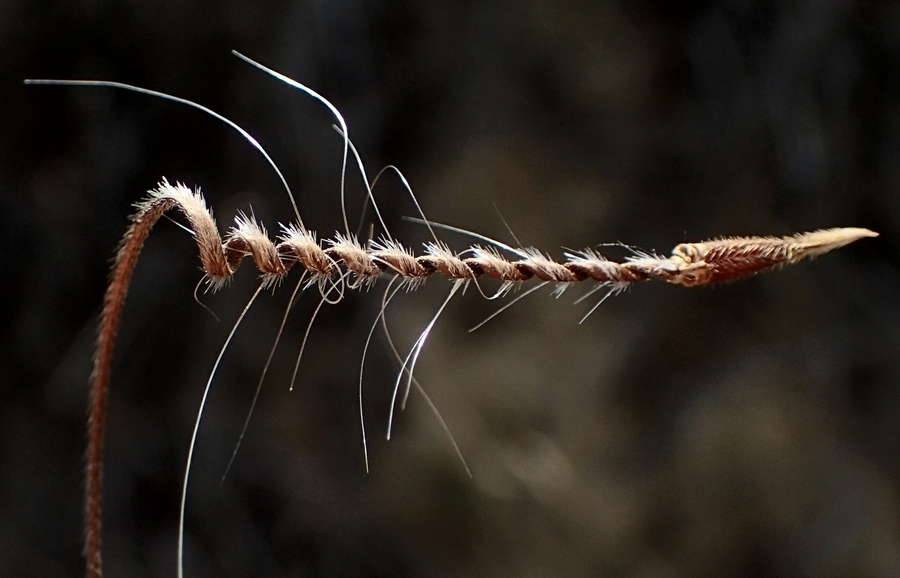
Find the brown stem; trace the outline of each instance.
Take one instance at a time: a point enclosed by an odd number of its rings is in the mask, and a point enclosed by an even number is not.
[[[110,282],[105,295],[101,319],[97,349],[91,379],[86,476],[85,527],[86,534],[85,550],[88,578],[102,578],[101,533],[102,460],[107,399],[110,373],[116,336],[126,295],[139,254],[154,224],[176,202],[172,200],[166,199],[149,207],[136,216],[124,237],[116,257]]]
[[[118,250],[109,285],[105,295],[91,383],[85,492],[85,553],[88,578],[102,578],[101,532],[102,460],[107,399],[114,346],[125,298],[139,254],[153,226],[170,209],[176,207],[186,216],[200,249],[200,257],[210,285],[214,288],[222,285],[232,274],[215,223],[199,191],[192,192],[182,185],[174,186],[163,180],[157,189],[152,191],[147,199],[137,205],[137,210]]]

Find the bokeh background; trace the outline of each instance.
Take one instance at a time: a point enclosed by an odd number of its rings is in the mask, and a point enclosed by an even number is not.
[[[430,218],[561,256],[564,250],[618,241],[666,253],[677,243],[722,235],[783,234],[834,226],[865,226],[882,234],[813,262],[726,286],[692,290],[649,283],[610,300],[579,326],[592,302],[572,303],[587,288],[533,294],[473,334],[466,331],[499,307],[473,289],[451,303],[427,343],[416,373],[441,412],[473,473],[470,480],[425,400],[413,393],[389,443],[383,438],[398,364],[378,332],[368,353],[364,385],[371,472],[365,473],[357,409],[357,380],[366,334],[377,315],[385,282],[323,310],[314,325],[293,393],[287,390],[300,342],[318,298],[308,291],[293,310],[233,470],[220,484],[297,274],[255,304],[223,360],[200,432],[187,509],[186,571],[188,576],[640,576],[899,576],[900,540],[900,4],[885,1],[803,0],[790,2],[512,1],[48,1],[0,1],[0,513],[0,576],[81,576],[81,501],[87,384],[96,324],[110,260],[134,203],[163,176],[202,187],[224,230],[239,210],[252,210],[273,231],[293,217],[287,197],[262,157],[229,128],[185,106],[111,89],[23,86],[23,78],[105,79],[136,84],[201,102],[240,123],[266,146],[294,187],[305,223],[326,238],[341,227],[338,191],[341,144],[325,108],[229,55],[234,48],[322,92],[340,108],[371,173],[390,162],[402,168]],[[218,321],[192,297],[201,275],[194,243],[175,223],[161,221],[141,257],[123,323],[113,376],[106,459],[105,558],[107,576],[174,576],[177,507],[191,428],[206,379],[225,335],[257,283],[249,262],[220,295],[198,295]],[[393,337],[405,353],[450,289],[437,277],[416,293],[398,295],[387,313]],[[376,190],[393,235],[418,249],[428,234],[400,217],[416,211],[396,179],[387,178]],[[347,185],[350,220],[368,227],[359,178]],[[471,242],[461,235],[440,233],[458,251]],[[603,247],[612,259],[628,254],[618,247]]]

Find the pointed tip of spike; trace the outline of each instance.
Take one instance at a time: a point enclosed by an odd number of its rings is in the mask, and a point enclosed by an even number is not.
[[[837,228],[826,231],[833,234],[836,240],[840,239],[847,243],[850,243],[865,238],[871,238],[878,237],[879,233],[866,228],[860,228],[849,227],[845,228]]]
[[[814,257],[845,246],[862,239],[878,237],[880,233],[864,228],[845,227],[821,230],[796,236],[796,240],[799,246],[796,257],[801,258],[805,256]]]

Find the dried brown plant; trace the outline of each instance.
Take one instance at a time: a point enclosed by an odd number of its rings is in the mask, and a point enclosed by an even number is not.
[[[239,214],[224,240],[200,191],[163,179],[137,207],[117,253],[102,310],[97,350],[91,380],[86,477],[85,519],[87,575],[92,578],[102,577],[101,540],[101,509],[104,431],[107,399],[115,340],[129,284],[144,243],[156,222],[173,208],[182,213],[195,240],[208,289],[215,291],[225,287],[245,257],[251,257],[261,274],[260,289],[278,284],[295,265],[303,268],[304,289],[315,285],[322,293],[323,303],[340,301],[327,297],[335,288],[340,296],[345,289],[370,285],[384,275],[393,276],[399,287],[415,288],[428,277],[437,274],[455,282],[447,301],[460,288],[485,276],[502,283],[495,296],[502,296],[514,287],[535,278],[539,282],[530,292],[551,283],[561,292],[572,283],[594,282],[593,292],[606,288],[606,294],[596,303],[637,283],[654,280],[690,287],[733,281],[812,258],[862,239],[879,235],[865,228],[834,228],[782,237],[730,237],[677,245],[668,257],[635,251],[621,263],[610,260],[591,248],[565,254],[565,262],[557,262],[536,249],[511,247],[474,234],[485,242],[456,253],[436,237],[419,256],[388,235],[364,244],[348,232],[323,241],[303,224],[297,213],[297,222],[280,226],[281,234],[273,241],[256,218]],[[134,90],[194,106],[226,122],[251,142],[283,177],[261,146],[237,125],[200,105],[164,94],[115,83],[87,81],[25,81],[31,83],[111,86]],[[346,126],[334,106],[307,87],[249,61],[326,104],[339,121],[347,152]],[[412,383],[412,370],[433,320],[402,365]],[[178,575],[182,575],[182,554],[179,550]],[[507,259],[500,250],[515,256]]]
[[[365,247],[354,238],[341,236],[323,242],[300,224],[281,226],[283,233],[276,244],[256,220],[240,214],[224,241],[200,191],[163,180],[137,207],[119,250],[104,303],[98,347],[92,378],[86,494],[88,576],[101,576],[100,541],[100,507],[102,488],[102,454],[105,411],[114,342],[127,290],[139,253],[153,226],[169,210],[176,209],[183,213],[196,240],[202,268],[211,289],[223,288],[245,257],[251,257],[262,276],[262,286],[270,286],[283,278],[297,264],[320,284],[327,281],[338,283],[351,273],[350,287],[371,283],[387,272],[412,283],[435,274],[468,284],[483,275],[500,281],[507,287],[536,278],[546,283],[567,284],[591,280],[615,293],[642,281],[655,280],[691,287],[738,280],[765,271],[815,257],[878,233],[862,228],[835,228],[783,237],[733,237],[677,245],[668,258],[644,253],[620,263],[608,260],[592,249],[567,254],[566,263],[552,261],[534,249],[512,249],[522,257],[511,262],[495,250],[475,245],[464,251],[475,256],[463,258],[442,244],[426,244],[426,254],[416,256],[391,239]]]

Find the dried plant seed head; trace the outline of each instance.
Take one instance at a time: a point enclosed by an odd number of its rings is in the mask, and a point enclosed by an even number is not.
[[[535,248],[519,249],[503,247],[521,257],[513,262],[505,258],[496,247],[473,245],[463,252],[473,256],[463,258],[441,242],[425,243],[425,254],[418,256],[395,239],[383,238],[363,246],[354,235],[338,233],[322,247],[315,234],[299,225],[280,225],[282,232],[277,246],[268,236],[264,226],[251,215],[239,213],[224,242],[220,238],[214,219],[201,194],[179,183],[173,186],[165,178],[137,207],[133,222],[138,222],[176,206],[185,215],[196,242],[206,278],[211,289],[216,290],[229,280],[245,256],[251,256],[266,287],[277,284],[294,264],[299,263],[310,276],[308,283],[344,283],[347,274],[354,276],[348,287],[355,288],[371,285],[383,272],[391,270],[408,290],[413,290],[435,272],[451,280],[472,280],[482,275],[503,282],[495,297],[503,295],[513,286],[533,278],[556,285],[554,295],[559,295],[572,283],[589,280],[612,285],[616,293],[633,284],[653,279],[690,287],[735,280],[763,271],[815,257],[863,238],[878,236],[873,231],[860,228],[837,228],[783,237],[730,237],[675,246],[669,258],[632,249],[633,256],[620,263],[610,261],[592,249],[565,253],[566,262],[557,262]]]
[[[383,238],[364,247],[353,234],[337,234],[322,246],[314,233],[299,225],[282,225],[278,245],[270,239],[264,227],[252,216],[240,212],[223,242],[214,219],[200,191],[163,179],[140,203],[123,240],[106,298],[94,373],[86,508],[91,529],[87,532],[89,573],[100,576],[99,535],[99,503],[103,418],[113,342],[127,286],[140,249],[154,223],[172,207],[183,213],[197,245],[204,275],[211,289],[216,290],[227,282],[246,256],[251,256],[263,279],[259,289],[279,283],[294,265],[300,264],[309,279],[305,286],[318,282],[323,297],[319,306],[340,302],[345,287],[354,288],[368,287],[388,270],[400,281],[391,294],[404,286],[411,291],[436,272],[453,281],[452,290],[401,364],[393,395],[396,403],[401,381],[407,376],[401,407],[414,380],[412,374],[425,342],[438,317],[454,295],[479,276],[486,276],[502,282],[493,298],[504,296],[510,289],[536,277],[539,282],[504,305],[485,322],[547,284],[554,284],[557,297],[574,282],[591,280],[597,284],[583,299],[605,288],[606,292],[582,319],[586,319],[604,300],[636,283],[654,279],[690,287],[738,279],[763,271],[817,256],[877,233],[861,228],[830,229],[784,237],[736,237],[677,245],[669,258],[633,250],[633,256],[618,264],[589,249],[565,254],[566,262],[558,263],[536,249],[517,249],[498,243],[487,248],[475,244],[458,255],[440,241],[425,244],[425,255],[418,256],[394,239]],[[519,257],[513,262],[503,256],[497,246]],[[389,417],[389,429],[393,419],[393,408]],[[475,236],[492,243],[487,237]],[[329,297],[334,290],[338,297]]]

